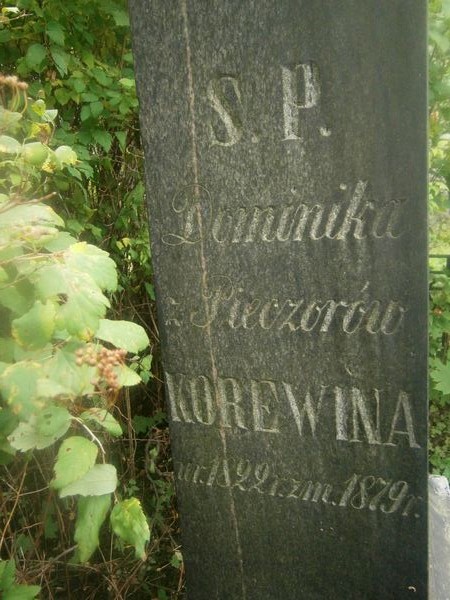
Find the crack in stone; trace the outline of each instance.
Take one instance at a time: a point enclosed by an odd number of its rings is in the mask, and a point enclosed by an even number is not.
[[[196,129],[195,124],[195,96],[194,92],[190,40],[188,23],[187,0],[180,0],[186,51],[186,62],[188,85],[188,97],[190,118],[191,122],[192,162],[194,185],[194,194],[197,199],[200,195]],[[236,543],[241,583],[242,600],[247,600],[247,592],[244,577],[243,556],[233,491],[229,488],[230,504],[230,509]],[[210,309],[207,301],[208,295],[208,280],[207,263],[204,248],[204,236],[202,218],[199,204],[197,210],[197,218],[200,237],[199,249],[202,279],[202,295],[205,306],[207,317]],[[210,323],[205,329],[208,342],[211,365],[212,380],[214,384],[214,394],[217,407],[219,407],[218,376],[213,347]],[[219,431],[223,454],[225,459],[227,458],[227,443],[225,430],[221,420]]]

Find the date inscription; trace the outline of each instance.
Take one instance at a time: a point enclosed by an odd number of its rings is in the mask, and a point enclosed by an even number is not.
[[[320,482],[313,479],[297,479],[280,475],[266,463],[253,463],[246,459],[220,459],[216,457],[210,464],[184,463],[178,462],[175,466],[175,476],[178,481],[199,486],[229,488],[239,492],[254,493],[277,498],[316,504],[322,504],[339,509],[367,510],[373,512],[377,511],[386,514],[396,514],[405,517],[420,518],[423,498],[412,493],[410,484],[406,481],[390,479],[375,475],[352,474],[347,480],[337,483]]]

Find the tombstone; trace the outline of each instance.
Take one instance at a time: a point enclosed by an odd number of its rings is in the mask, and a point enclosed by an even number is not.
[[[202,0],[131,0],[131,10],[147,182],[153,256],[173,454],[189,600],[395,600],[427,598],[427,395],[426,142],[426,0]]]
[[[450,581],[449,577],[450,567],[450,490],[449,483],[446,477],[438,476],[430,476],[429,481],[429,503],[430,545],[429,559],[430,567],[430,584],[429,588],[431,600],[450,600]]]

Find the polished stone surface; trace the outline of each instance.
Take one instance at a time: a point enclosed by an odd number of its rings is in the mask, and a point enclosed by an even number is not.
[[[158,304],[189,600],[395,600],[427,598],[427,472],[426,53],[425,0],[179,0],[132,0],[131,7]]]

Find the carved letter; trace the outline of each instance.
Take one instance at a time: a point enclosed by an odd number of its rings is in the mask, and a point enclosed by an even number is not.
[[[303,428],[305,417],[307,417],[313,437],[315,437],[316,429],[323,400],[327,386],[321,386],[320,396],[315,407],[313,403],[308,389],[303,406],[299,409],[296,399],[292,392],[291,385],[283,382],[282,384],[296,424],[300,437],[303,435]]]
[[[361,442],[360,435],[360,424],[361,422],[369,444],[381,444],[380,427],[380,401],[379,390],[374,389],[375,403],[375,425],[372,421],[367,405],[366,400],[361,391],[355,387],[351,389],[352,411],[352,439],[349,440],[348,429],[349,402],[342,388],[336,386],[334,389],[335,399],[336,439],[340,441]]]
[[[229,243],[230,239],[230,235],[231,231],[230,228],[232,221],[232,216],[230,211],[224,210],[219,210],[218,213],[213,222],[212,229],[212,236],[215,241],[221,244],[225,243]],[[222,229],[223,235],[222,239],[219,237]]]
[[[313,303],[308,304],[302,316],[300,326],[302,331],[310,332],[315,328],[321,316],[323,308],[327,305],[321,306],[315,302],[311,302]],[[310,322],[312,317],[314,319],[312,325]]]
[[[390,237],[392,239],[398,239],[403,233],[400,220],[400,211],[406,202],[404,199],[399,200],[394,200],[388,203],[388,205],[379,209],[379,213],[374,220],[372,228],[372,236],[379,239],[386,237]],[[400,231],[396,232],[393,230],[398,223]]]
[[[251,380],[251,394],[253,409],[254,427],[255,431],[259,431],[271,433],[275,433],[279,432],[278,425],[278,415],[276,414],[272,416],[270,405],[278,405],[279,401],[275,383],[268,380],[260,380],[262,381]],[[264,414],[271,416],[270,423],[265,423],[264,418]],[[263,387],[264,386],[268,389],[268,393],[264,394]],[[262,398],[263,394],[265,399]]]
[[[323,308],[328,307],[321,326],[320,332],[327,332],[330,326],[335,315],[336,311],[339,306],[343,306],[345,304],[342,302],[336,302],[333,300],[329,300],[324,304]]]
[[[198,422],[207,425],[212,425],[215,419],[216,415],[211,388],[211,384],[208,378],[202,375],[201,375],[190,380],[190,387],[192,399],[193,411],[194,415]],[[198,388],[198,384],[201,383],[203,388],[203,393]]]
[[[363,318],[366,312],[365,303],[364,301],[358,301],[347,305],[348,310],[345,315],[343,319],[343,324],[342,326],[345,333],[351,334],[357,331],[361,324]],[[360,316],[355,319],[354,318],[357,311],[358,310]],[[344,306],[344,303],[341,304]],[[353,324],[353,327],[350,326]]]
[[[245,415],[242,406],[242,393],[241,386],[238,380],[234,378],[229,377],[227,378],[218,378],[218,390],[220,402],[219,406],[222,418],[222,423],[224,427],[232,427],[233,425],[230,418],[230,411],[233,410],[234,414],[234,420],[237,426],[243,429],[247,429],[245,422]],[[232,400],[227,400],[227,386],[230,391],[231,389]]]
[[[220,123],[216,122],[213,126],[212,120],[209,125],[211,140],[211,145],[217,145],[229,147],[235,144],[241,139],[243,131],[242,124],[242,117],[241,96],[237,78],[230,76],[222,76],[210,81],[207,88],[207,96],[212,107],[220,119]]]
[[[220,286],[203,295],[203,310],[193,311],[190,315],[190,323],[194,326],[200,328],[206,328],[217,318],[219,310],[222,304],[230,301],[235,293],[234,287],[231,281],[228,277],[218,277],[210,278],[220,280]]]
[[[385,313],[381,322],[381,331],[386,335],[391,335],[397,331],[403,319],[403,317],[407,309],[406,309],[396,302],[390,301],[387,308]],[[391,324],[394,315],[397,311],[397,317],[393,324]]]
[[[191,423],[194,421],[193,420],[188,407],[183,393],[183,389],[185,378],[185,374],[171,374],[166,372],[165,377],[168,391],[169,403],[170,406],[172,419],[175,421]],[[180,412],[181,418],[179,415]]]
[[[259,317],[259,323],[262,329],[270,330],[276,321],[280,313],[279,311],[270,323],[267,322],[269,314],[273,306],[276,310],[280,307],[277,299],[273,299],[266,303],[262,308]]]
[[[368,202],[364,202],[360,208],[367,186],[367,182],[358,181],[346,212],[340,229],[334,238],[340,240],[345,240],[350,232],[353,224],[354,226],[353,238],[358,239],[363,239],[367,236],[364,230],[366,223],[364,220],[364,215],[367,209],[373,209],[373,205]]]
[[[410,402],[408,395],[404,392],[400,391],[396,408],[392,422],[388,442],[385,444],[394,446],[398,445],[394,441],[394,436],[407,436],[411,448],[420,448],[420,445],[416,441]],[[396,429],[399,421],[403,414],[405,429],[403,430]]]
[[[321,205],[317,204],[309,208],[304,204],[299,204],[299,205],[295,213],[295,218],[297,218],[297,214],[299,213],[298,221],[295,228],[294,233],[293,241],[301,241],[305,232],[306,226],[308,222],[309,217],[315,213],[316,213],[313,221],[315,228],[315,232],[322,219],[323,215],[323,208]],[[310,230],[310,239],[312,239],[311,232]]]
[[[381,444],[380,433],[380,401],[379,390],[374,389],[375,403],[375,426],[373,423],[369,414],[368,408],[366,404],[366,400],[361,391],[357,387],[352,387],[352,403],[353,411],[352,415],[353,427],[353,436],[350,442],[360,442],[359,435],[360,435],[359,426],[359,422],[361,422],[369,444]]]
[[[257,319],[253,324],[249,324],[248,321],[249,318],[256,313],[262,301],[256,298],[249,303],[245,303],[242,318],[242,322],[244,329],[253,329],[257,324]]]
[[[345,396],[341,387],[336,386],[334,389],[335,399],[335,407],[336,429],[336,439],[342,441],[348,441],[348,400]]]
[[[303,304],[304,300],[302,299],[296,302],[291,300],[287,300],[283,306],[281,313],[283,312],[286,306],[289,307],[289,311],[288,315],[284,318],[283,322],[277,328],[281,330],[285,326],[289,327],[289,331],[296,331],[300,328],[300,324],[296,325],[292,320],[294,316]]]
[[[295,140],[300,139],[299,131],[300,109],[309,109],[318,105],[320,97],[320,89],[319,74],[317,66],[311,62],[306,63],[301,63],[291,68],[285,67],[281,67],[282,75],[283,99],[284,131],[285,136],[283,140]]]
[[[246,222],[248,218],[248,209],[245,207],[240,207],[238,210],[238,214],[234,228],[234,232],[232,242],[237,243],[242,241],[242,237],[245,229]]]

